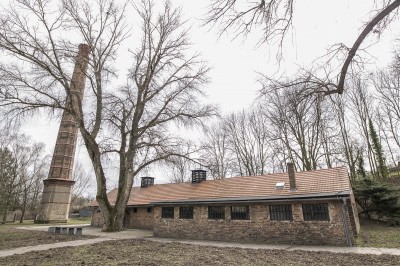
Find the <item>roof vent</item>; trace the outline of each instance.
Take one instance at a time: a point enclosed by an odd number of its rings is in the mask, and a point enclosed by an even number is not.
[[[204,170],[198,169],[196,170],[191,170],[192,172],[192,183],[201,183],[201,182],[206,180],[206,171]]]
[[[286,182],[280,182],[276,183],[276,188],[277,190],[281,190],[284,189],[285,183]]]
[[[156,178],[150,177],[141,177],[141,188],[144,188],[154,185],[154,179]]]

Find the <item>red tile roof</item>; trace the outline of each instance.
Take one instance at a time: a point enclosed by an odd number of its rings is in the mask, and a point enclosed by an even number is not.
[[[264,197],[269,198],[273,197],[284,198],[296,196],[300,197],[305,196],[331,195],[341,192],[345,194],[350,194],[351,187],[345,166],[336,168],[299,172],[295,172],[297,187],[297,191],[290,191],[289,179],[287,173],[280,173],[257,176],[245,176],[228,178],[221,180],[208,180],[197,184],[187,183],[165,184],[157,184],[146,188],[134,187],[132,189],[128,205],[132,206],[147,205],[155,202],[168,201],[191,201],[223,199],[256,198],[260,198]],[[107,194],[111,203],[115,202],[117,189],[115,189]],[[275,188],[277,182],[285,182],[285,187],[281,190]]]

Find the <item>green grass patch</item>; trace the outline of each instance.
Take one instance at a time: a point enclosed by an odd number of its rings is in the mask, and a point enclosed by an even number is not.
[[[68,220],[68,224],[90,224],[91,222],[91,217],[78,217],[76,218],[69,218]]]

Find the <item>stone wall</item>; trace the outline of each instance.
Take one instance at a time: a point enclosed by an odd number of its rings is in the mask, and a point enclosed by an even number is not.
[[[174,212],[174,219],[167,219],[161,218],[161,206],[154,207],[154,235],[160,237],[167,237],[191,239],[217,240],[228,241],[243,241],[269,243],[318,245],[322,244],[343,246],[347,244],[343,222],[342,211],[343,201],[330,201],[328,205],[330,221],[303,221],[302,203],[327,203],[319,201],[317,202],[296,202],[292,204],[293,221],[270,221],[269,204],[250,204],[250,220],[231,220],[230,213],[230,205],[225,205],[225,220],[208,220],[208,206],[200,205],[194,207],[193,219],[179,219],[179,207],[175,207]],[[348,209],[350,208],[345,208],[347,222],[349,226],[349,235],[353,244],[356,231],[350,226],[355,223],[351,221]]]
[[[44,186],[39,212],[35,223],[44,223],[61,222],[63,223],[68,221],[68,217],[70,205],[71,197],[72,186],[75,181],[70,180],[58,179],[47,179],[43,181],[45,185]]]

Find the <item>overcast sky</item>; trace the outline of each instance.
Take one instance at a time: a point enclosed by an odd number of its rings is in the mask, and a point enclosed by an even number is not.
[[[270,75],[275,75],[279,73],[293,74],[300,67],[309,67],[316,58],[324,54],[329,46],[338,43],[344,43],[348,46],[352,45],[374,7],[372,0],[338,0],[332,1],[310,0],[300,0],[296,1],[294,20],[294,30],[286,37],[283,49],[283,59],[278,65],[275,57],[277,49],[275,45],[267,44],[257,46],[257,34],[252,35],[247,39],[238,38],[232,41],[232,35],[225,35],[218,37],[215,30],[208,27],[201,27],[201,19],[205,16],[207,1],[172,0],[173,4],[182,6],[183,15],[191,26],[190,32],[195,50],[199,51],[212,68],[210,74],[211,82],[206,85],[206,91],[209,97],[208,101],[219,105],[224,113],[243,109],[248,107],[254,100],[260,87],[256,81],[259,73]],[[399,27],[397,21],[393,27],[383,33],[378,40],[376,34],[367,40],[366,45],[375,44],[367,50],[371,56],[370,66],[371,70],[384,66],[390,61],[394,48],[398,45]],[[54,147],[59,121],[48,121],[42,118],[37,118],[32,120],[22,129],[37,141],[45,142],[49,152]],[[129,47],[127,42],[126,46],[121,47],[118,65],[129,65],[129,58],[126,54]],[[86,152],[83,147],[79,147],[78,152],[80,160],[86,161]]]

